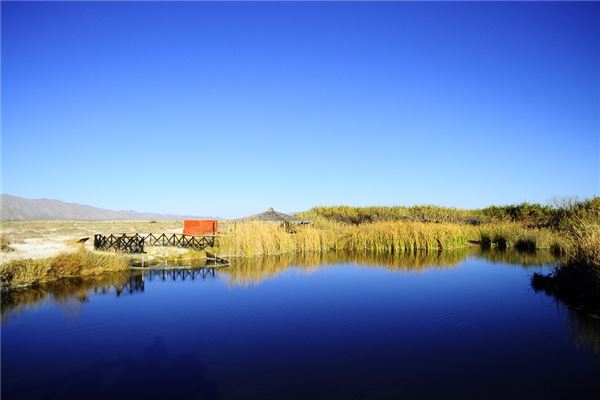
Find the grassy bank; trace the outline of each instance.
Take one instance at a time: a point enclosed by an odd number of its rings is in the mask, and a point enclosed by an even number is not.
[[[28,285],[57,280],[66,277],[98,275],[107,272],[128,270],[130,267],[130,261],[127,256],[120,254],[108,254],[96,253],[81,249],[74,252],[62,253],[55,257],[40,259],[27,259],[13,260],[0,265],[0,282],[11,287]]]
[[[255,222],[234,224],[219,240],[219,252],[221,256],[240,257],[340,250],[355,252],[371,252],[385,254],[399,254],[423,250],[430,251],[465,248],[471,244],[478,244],[484,248],[513,249],[531,251],[547,248],[556,254],[567,254],[575,262],[598,265],[598,224],[600,212],[600,197],[582,201],[562,201],[552,205],[531,204],[527,203],[470,210],[430,206],[400,207],[351,207],[347,206],[319,207],[298,214],[298,216],[312,221],[311,226],[297,226],[293,234],[276,224]]]
[[[402,221],[386,221],[357,224],[336,222],[320,219],[309,225],[302,225],[295,227],[295,232],[291,233],[283,227],[275,223],[250,222],[237,224],[218,240],[218,255],[224,257],[247,257],[265,255],[276,255],[292,253],[301,254],[334,250],[353,252],[369,252],[381,254],[400,254],[418,251],[436,251],[462,249],[478,243],[484,247],[512,248],[525,250],[550,249],[558,251],[564,248],[566,241],[557,233],[547,228],[526,228],[516,223],[496,223],[477,226],[468,224],[448,223],[433,223]]]
[[[310,225],[297,226],[292,234],[276,223],[252,222],[237,224],[234,229],[222,235],[218,242],[218,255],[224,257],[242,257],[296,253],[303,254],[311,252],[320,252],[332,250],[359,251],[368,251],[391,254],[408,252],[418,250],[438,250],[465,247],[469,238],[466,230],[454,224],[430,224],[407,222],[381,222],[366,224],[359,226],[324,221]]]

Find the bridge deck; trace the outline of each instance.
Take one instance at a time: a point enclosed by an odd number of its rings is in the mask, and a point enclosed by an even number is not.
[[[141,235],[137,234],[112,234],[108,235],[94,234],[94,248],[97,250],[110,250],[119,251],[127,253],[143,253],[145,245],[152,246],[172,246],[186,248],[191,248],[199,250],[203,250],[208,247],[213,247],[215,242],[216,235],[194,236],[179,234],[156,234]]]

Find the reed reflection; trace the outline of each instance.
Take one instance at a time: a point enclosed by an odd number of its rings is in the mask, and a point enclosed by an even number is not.
[[[231,267],[221,270],[231,284],[246,286],[259,284],[266,279],[274,277],[289,268],[294,267],[304,272],[309,273],[318,269],[336,266],[342,264],[350,264],[365,267],[385,268],[394,271],[415,272],[424,271],[431,268],[449,268],[457,266],[469,253],[465,250],[459,251],[433,252],[416,252],[408,254],[385,255],[372,253],[335,252],[263,257],[239,259],[235,259],[230,262]]]
[[[217,275],[214,267],[200,268],[182,268],[172,267],[168,268],[139,270],[106,274],[98,276],[81,278],[69,278],[11,290],[1,290],[1,318],[3,323],[11,317],[27,309],[34,309],[46,301],[51,301],[72,314],[73,302],[80,303],[88,302],[92,294],[101,295],[114,295],[118,297],[142,293],[146,290],[146,281],[153,281],[157,280],[166,281],[193,281],[199,279],[214,279]]]
[[[561,261],[561,257],[554,254],[548,250],[521,251],[501,249],[481,249],[473,253],[476,257],[484,259],[494,264],[499,263],[524,267],[543,266],[541,265],[552,266],[558,265]]]
[[[405,254],[387,255],[365,252],[332,252],[236,259],[232,259],[229,267],[213,267],[208,264],[197,267],[182,267],[175,264],[168,264],[125,272],[111,273],[95,277],[65,279],[19,289],[3,290],[1,294],[1,316],[3,322],[12,315],[26,309],[31,309],[46,301],[50,301],[66,308],[74,302],[85,303],[92,294],[121,296],[142,293],[146,290],[145,281],[192,281],[224,277],[230,285],[239,286],[257,285],[265,280],[276,276],[291,267],[306,273],[343,264],[350,264],[370,268],[382,268],[398,272],[423,272],[430,269],[444,269],[457,267],[468,255],[483,258],[491,262],[526,266],[549,265],[556,264],[557,260],[550,252],[523,252],[490,250],[484,251],[463,249],[456,251],[427,252],[421,251]]]
[[[349,264],[370,267],[385,268],[391,271],[406,272],[421,272],[431,269],[444,269],[456,267],[468,256],[472,256],[485,259],[494,263],[511,264],[521,266],[531,266],[552,265],[556,264],[558,259],[549,252],[520,252],[508,250],[497,250],[461,249],[463,250],[433,252],[419,251],[410,253],[390,255],[367,252],[334,252],[262,257],[237,259],[231,260],[230,267],[222,270],[231,284],[245,286],[258,284],[281,273],[291,266],[305,272],[309,272],[322,268],[343,264]]]
[[[566,266],[559,266],[551,275],[534,274],[531,281],[531,285],[536,292],[541,293],[553,298],[559,306],[566,309],[568,314],[567,321],[577,347],[584,348],[600,355],[600,275],[595,269],[577,268]]]
[[[129,294],[139,291],[143,291],[143,281],[140,286],[139,277],[133,275],[129,272],[116,272],[93,277],[64,279],[11,290],[1,290],[1,314],[3,323],[12,316],[24,310],[35,308],[44,301],[51,301],[59,305],[66,305],[74,300],[83,303],[87,301],[92,293],[104,294],[113,293],[117,296],[124,294]]]

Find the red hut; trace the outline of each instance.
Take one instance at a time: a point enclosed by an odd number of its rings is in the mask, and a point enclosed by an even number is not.
[[[184,220],[183,235],[192,235],[196,236],[207,235],[213,235],[217,233],[218,229],[218,220]]]

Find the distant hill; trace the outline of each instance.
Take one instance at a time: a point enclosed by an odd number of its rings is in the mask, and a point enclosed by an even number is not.
[[[80,204],[63,202],[63,201],[48,199],[28,199],[10,195],[0,194],[0,220],[170,220],[193,219],[219,219],[211,217],[187,216],[167,214],[148,213],[132,211],[118,211],[99,208]]]

